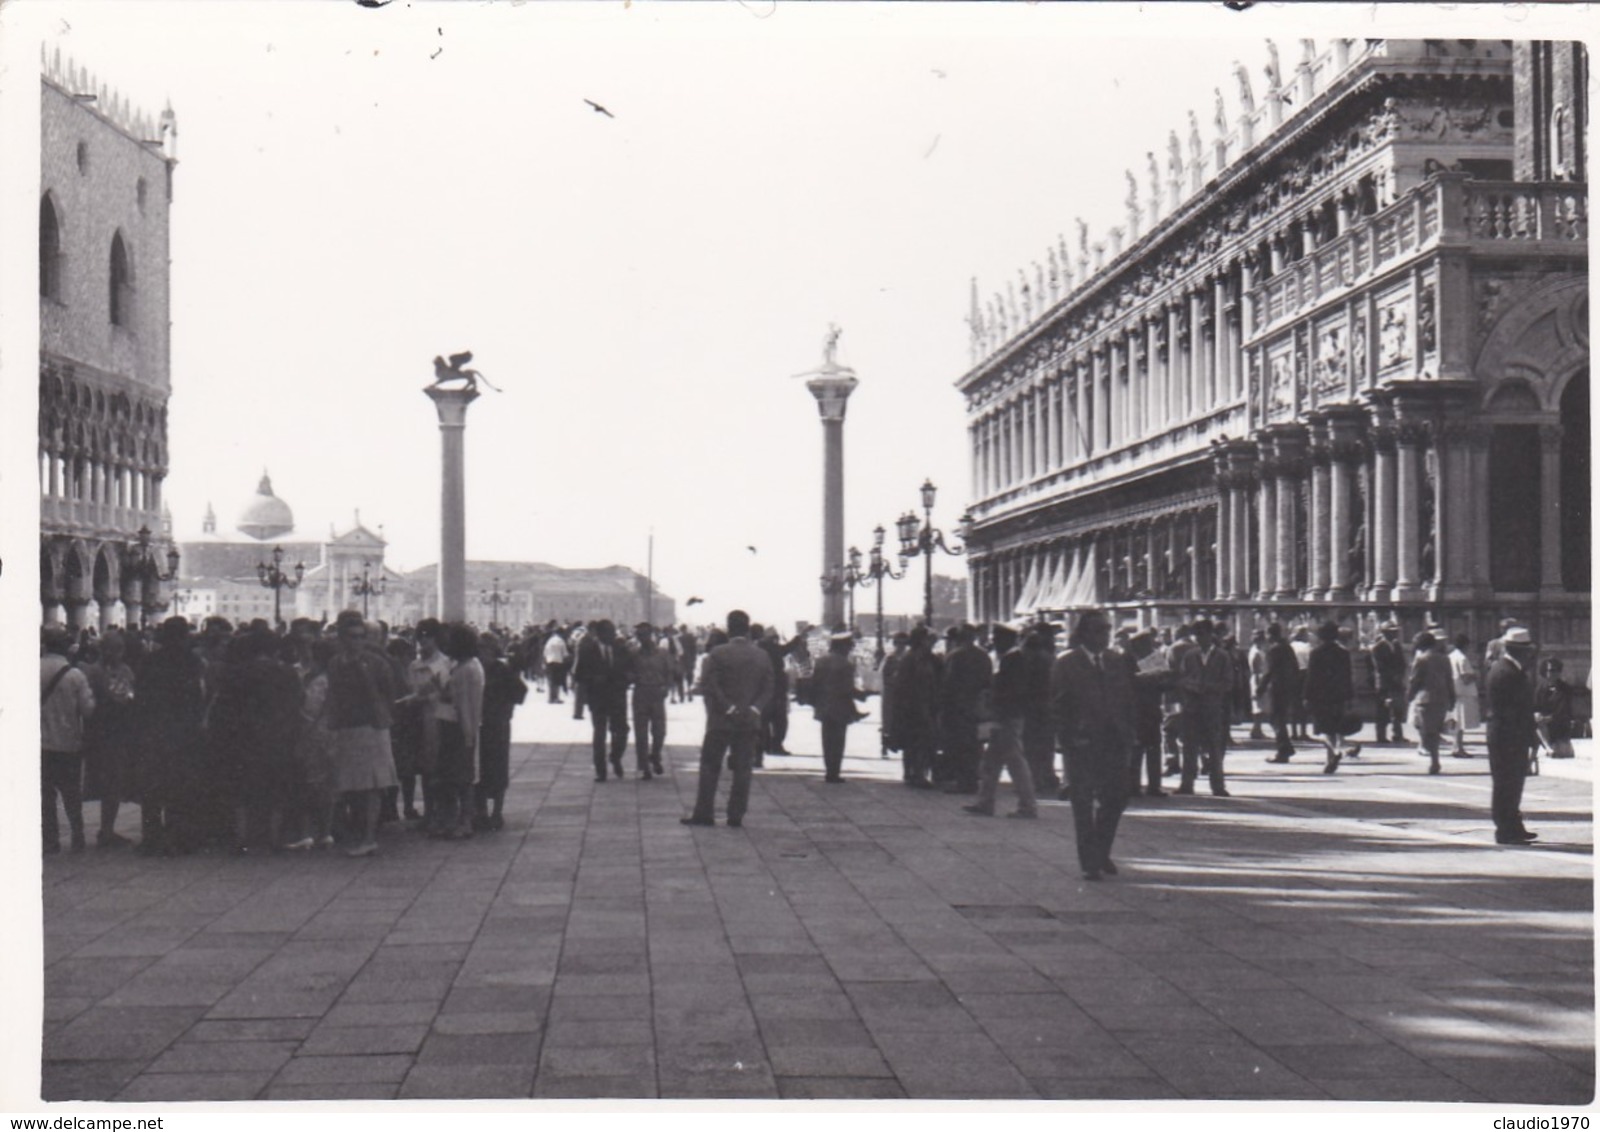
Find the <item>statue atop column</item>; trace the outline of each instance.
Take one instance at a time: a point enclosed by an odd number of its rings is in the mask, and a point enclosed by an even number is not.
[[[1138,199],[1138,187],[1134,173],[1130,170],[1125,170],[1125,175],[1127,186],[1127,194],[1125,200],[1129,229],[1136,234],[1139,230],[1142,216],[1142,211]]]
[[[842,332],[838,326],[830,322],[824,345],[824,368],[836,368],[838,363],[836,356],[838,340]]]
[[[1147,173],[1150,191],[1150,221],[1152,229],[1156,224],[1160,211],[1160,203],[1162,199],[1159,168],[1157,160],[1153,151],[1147,151]]]

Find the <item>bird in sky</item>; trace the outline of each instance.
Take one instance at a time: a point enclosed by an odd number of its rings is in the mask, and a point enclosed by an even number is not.
[[[692,606],[703,603],[703,599],[697,596],[692,596],[686,602],[686,606]]]
[[[752,546],[747,546],[747,550],[751,553],[754,554],[758,553],[756,546],[750,545]]]
[[[607,108],[589,99],[584,99],[584,102],[596,112],[614,120],[615,116]]]

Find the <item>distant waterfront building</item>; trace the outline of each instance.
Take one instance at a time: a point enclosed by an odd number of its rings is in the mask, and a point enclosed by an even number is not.
[[[564,568],[542,563],[469,560],[466,564],[468,620],[483,627],[493,622],[513,630],[554,620],[564,623],[608,618],[626,632],[646,617],[647,599],[652,592],[644,575],[622,565],[591,569]],[[406,575],[410,603],[402,610],[404,622],[437,615],[437,565],[429,565]],[[656,588],[649,604],[655,625],[676,624],[676,602]],[[502,598],[497,613],[493,594]]]
[[[1588,666],[1590,621],[1589,351],[1587,333],[1586,56],[1581,44],[1468,40],[1304,40],[1297,69],[1279,73],[1276,48],[1259,104],[1241,67],[1231,108],[1219,91],[1205,136],[1194,113],[1128,185],[1125,223],[1094,243],[1083,225],[987,304],[972,294],[972,366],[957,384],[968,404],[974,522],[967,540],[974,614],[988,620],[1106,605],[1145,625],[1216,611],[1242,633],[1267,620],[1339,620],[1369,634],[1377,619],[1398,616],[1410,631],[1432,622],[1483,643],[1506,615],[1525,619],[1547,652],[1578,659],[1576,680]]]
[[[142,613],[163,607],[158,573],[166,571],[161,489],[168,469],[167,406],[170,393],[170,275],[169,214],[176,163],[176,117],[169,105],[158,117],[142,111],[57,50],[45,58],[41,80],[41,177],[39,207],[40,371],[39,375],[40,593],[43,621],[78,626],[139,622]],[[149,554],[139,552],[139,531],[147,532]]]
[[[264,472],[254,494],[242,505],[232,531],[219,531],[214,509],[208,504],[200,535],[179,543],[183,575],[174,594],[186,617],[202,609],[233,620],[273,619],[274,592],[260,583],[259,567],[273,564],[273,551],[282,549],[281,569],[292,577],[297,565],[306,567],[299,586],[282,594],[283,616],[330,620],[343,610],[364,608],[359,590],[364,580],[383,592],[369,595],[365,607],[372,618],[385,621],[402,603],[403,578],[384,566],[386,540],[360,523],[359,513],[349,529],[319,538],[297,529],[290,505],[275,494],[269,475]]]

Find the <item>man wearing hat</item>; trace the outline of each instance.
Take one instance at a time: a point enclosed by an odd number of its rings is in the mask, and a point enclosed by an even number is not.
[[[1497,845],[1525,845],[1537,839],[1523,824],[1520,806],[1529,760],[1529,753],[1536,740],[1531,669],[1535,648],[1528,629],[1516,625],[1506,630],[1502,638],[1502,655],[1491,665],[1485,680],[1485,712],[1487,720],[1487,742],[1492,782],[1492,814]]]
[[[658,646],[654,626],[642,621],[636,626],[635,635],[639,645],[629,672],[633,682],[632,705],[637,771],[641,779],[650,780],[652,776],[664,773],[661,758],[666,730],[666,698],[673,682],[672,657]]]
[[[900,750],[901,744],[894,730],[895,695],[894,691],[898,670],[908,651],[909,635],[906,631],[896,631],[892,636],[892,651],[882,657],[879,675],[880,697],[880,757],[887,759],[891,750]]]
[[[950,780],[945,789],[946,793],[977,794],[980,752],[978,730],[982,719],[984,703],[992,681],[993,665],[987,653],[974,643],[975,632],[971,624],[953,626],[949,635],[951,650],[947,655],[940,691],[943,700],[942,727]]]
[[[1377,699],[1376,742],[1385,744],[1391,723],[1394,743],[1404,743],[1402,724],[1405,710],[1406,665],[1401,644],[1398,639],[1399,625],[1392,620],[1380,626],[1380,637],[1371,650],[1372,670]]]
[[[1054,662],[1051,679],[1052,711],[1066,758],[1079,862],[1085,880],[1097,881],[1118,871],[1110,856],[1116,830],[1127,799],[1133,711],[1131,683],[1126,659],[1110,650],[1111,626],[1106,614],[1090,609],[1079,618],[1069,650]]]

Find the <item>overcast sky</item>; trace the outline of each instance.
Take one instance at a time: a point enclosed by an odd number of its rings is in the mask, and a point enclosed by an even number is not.
[[[643,565],[653,527],[658,581],[668,593],[783,621],[818,613],[821,427],[798,374],[818,364],[829,321],[843,327],[839,355],[862,379],[846,422],[847,546],[915,504],[925,476],[941,487],[935,521],[952,528],[969,499],[964,410],[952,384],[967,367],[969,278],[990,294],[1083,217],[1097,238],[1122,219],[1123,177],[1196,108],[1209,141],[1213,87],[1236,106],[1230,60],[1246,61],[1260,97],[1268,31],[1292,69],[1300,34],[1332,33],[1326,18],[1262,7],[1246,17],[1201,4],[1112,11],[1043,5],[429,4],[395,2],[378,11],[347,4],[26,4],[7,14],[154,114],[169,98],[179,118],[179,161],[172,218],[173,333],[169,500],[180,534],[196,531],[208,501],[228,528],[265,466],[306,533],[347,526],[355,509],[390,538],[390,564],[411,569],[438,558],[438,433],[424,395],[434,355],[467,349],[496,386],[471,409],[468,432],[468,557],[542,560],[566,566]],[[1338,5],[1344,34],[1379,34],[1370,11]],[[890,589],[890,608],[914,609],[921,591],[910,579]],[[1523,34],[1503,14],[1486,33]]]

